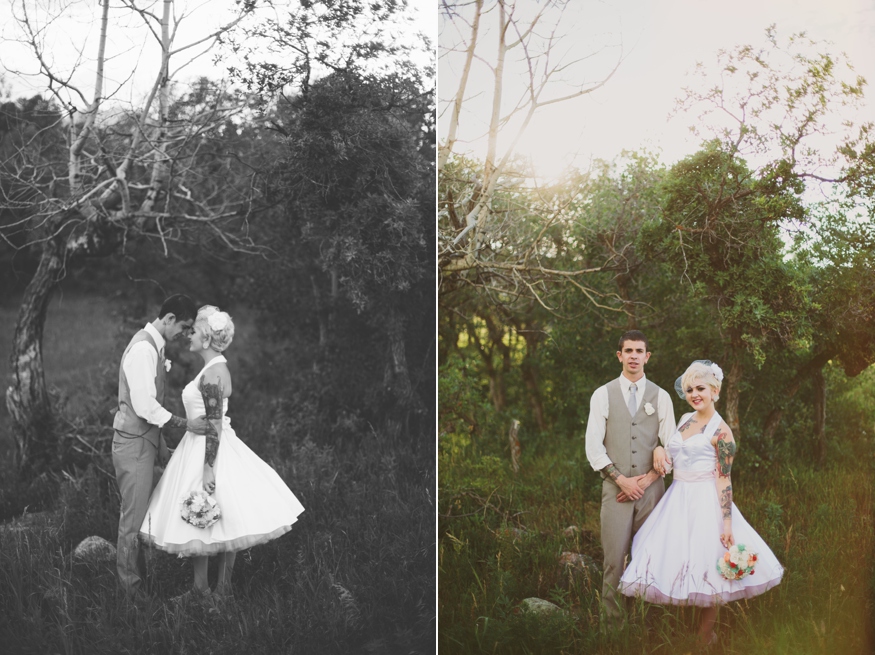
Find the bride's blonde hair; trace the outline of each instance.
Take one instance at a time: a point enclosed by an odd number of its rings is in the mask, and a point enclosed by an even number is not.
[[[208,337],[210,341],[210,347],[217,352],[223,352],[232,342],[234,335],[234,325],[230,315],[214,306],[206,305],[199,309],[193,326],[204,338]]]
[[[690,365],[681,378],[681,386],[684,391],[688,388],[692,386],[693,382],[698,380],[710,385],[715,394],[714,401],[716,402],[719,398],[722,383],[717,377],[711,366],[699,361],[695,361]]]

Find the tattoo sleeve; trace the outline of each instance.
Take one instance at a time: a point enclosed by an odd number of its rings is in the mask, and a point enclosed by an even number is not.
[[[718,475],[721,477],[729,477],[731,472],[732,464],[736,450],[736,445],[734,440],[730,440],[729,435],[722,431],[718,436],[716,445],[718,465],[717,463]]]
[[[164,426],[168,427],[187,428],[187,419],[173,415],[167,422]]]
[[[615,482],[617,481],[621,474],[615,465],[612,462],[601,470]]]
[[[720,495],[720,504],[721,506],[723,519],[732,519],[732,487],[729,483],[722,491]]]
[[[222,420],[223,400],[223,389],[220,381],[216,383],[207,383],[202,379],[198,386],[203,396],[208,424],[206,434],[205,465],[213,466],[217,455],[220,438],[219,432]]]
[[[717,488],[723,520],[732,520],[732,503],[733,495],[730,474],[737,447],[730,433],[721,431],[717,436],[716,446],[717,462]]]

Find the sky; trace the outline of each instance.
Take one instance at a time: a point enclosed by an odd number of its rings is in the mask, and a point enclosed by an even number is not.
[[[578,54],[601,50],[569,74],[566,82],[602,79],[621,57],[619,69],[604,87],[588,95],[539,110],[515,151],[530,157],[542,177],[553,178],[569,163],[584,169],[592,158],[613,159],[622,151],[646,147],[659,153],[663,162],[670,163],[696,150],[699,140],[688,131],[693,118],[688,114],[667,120],[683,87],[691,82],[689,75],[697,62],[714,63],[718,49],[728,49],[744,43],[764,44],[765,28],[775,23],[779,37],[804,30],[811,39],[835,43],[833,50],[846,52],[856,71],[875,85],[875,2],[865,0],[737,0],[730,3],[707,0],[580,0],[571,3],[560,25],[565,41],[577,48]],[[460,123],[461,148],[482,157],[486,147],[482,136],[489,113],[491,74],[481,60],[472,69],[468,96]],[[449,113],[446,103],[454,94],[461,68],[459,54],[441,58],[438,69],[439,139],[446,135]],[[456,35],[442,14],[439,26],[439,46],[448,46]],[[875,121],[875,88],[868,87],[869,102],[861,117]],[[505,134],[499,143],[499,152],[508,146]],[[488,16],[483,25],[494,24],[494,17]],[[484,59],[489,60],[492,49],[483,52]]]
[[[22,18],[22,6],[30,7],[29,18],[40,29],[48,59],[59,76],[71,74],[74,81],[90,100],[95,68],[92,61],[96,52],[99,33],[100,6],[96,0],[0,0],[0,72],[14,97],[45,92],[46,84],[43,77],[31,74],[38,72],[38,65],[30,49],[21,43],[21,31],[15,17]],[[120,102],[135,102],[150,90],[160,63],[160,55],[155,38],[144,27],[143,21],[124,8],[120,2],[111,2],[106,65],[107,93]],[[176,11],[183,15],[175,45],[196,41],[230,21],[237,4],[234,0],[175,0]],[[409,12],[415,29],[431,37],[433,45],[437,35],[437,13],[431,0],[409,0]],[[189,80],[201,75],[220,77],[224,72],[213,64],[213,50],[187,64],[174,79]],[[161,0],[137,0],[137,5],[160,15]],[[171,59],[171,69],[192,58],[187,55],[200,51],[194,48]],[[274,0],[274,5],[298,7],[298,0]],[[416,63],[422,66],[432,64],[434,57],[430,54]],[[49,21],[46,16],[58,17]]]

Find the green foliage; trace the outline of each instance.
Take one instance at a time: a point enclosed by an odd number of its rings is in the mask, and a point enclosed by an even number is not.
[[[599,632],[599,593],[601,587],[599,533],[599,497],[586,491],[599,477],[578,460],[580,443],[555,442],[552,447],[531,455],[517,476],[502,479],[484,471],[496,488],[491,496],[461,495],[448,486],[442,471],[439,528],[439,649],[454,652],[489,652],[512,653],[553,652],[609,654],[694,651],[698,612],[692,609],[635,604],[622,631],[610,637]],[[780,586],[750,601],[729,604],[718,612],[719,651],[727,653],[797,653],[864,652],[873,645],[871,595],[875,535],[870,528],[875,517],[875,494],[870,467],[832,467],[820,473],[807,464],[763,472],[750,471],[734,480],[736,502],[743,514],[768,543],[786,569]],[[536,622],[519,610],[522,599],[534,596],[557,603],[568,614]],[[581,553],[596,563],[585,570],[569,571],[559,565],[559,554],[566,551]],[[574,471],[571,488],[557,482],[564,470]],[[581,529],[575,533],[564,533],[569,524]]]
[[[758,183],[745,163],[724,150],[719,143],[712,142],[699,152],[674,165],[664,185],[664,220],[649,225],[643,237],[649,244],[649,255],[666,259],[683,282],[689,284],[692,297],[706,299],[716,306],[721,328],[730,336],[735,348],[745,347],[759,369],[765,361],[769,339],[786,342],[806,339],[807,319],[811,306],[804,278],[783,259],[780,221],[801,216],[802,208],[796,195],[801,189],[793,187],[773,190]]]

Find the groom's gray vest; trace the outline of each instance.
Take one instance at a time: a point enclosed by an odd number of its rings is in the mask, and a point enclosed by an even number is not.
[[[644,392],[643,399],[635,416],[631,416],[620,386],[619,379],[615,379],[606,385],[609,403],[609,409],[604,442],[608,457],[624,476],[631,477],[647,473],[652,467],[654,449],[659,443],[658,434],[659,428],[658,411],[648,415],[644,407],[648,402],[656,411],[659,387],[648,380]]]
[[[153,348],[158,352],[154,339],[146,330],[140,330],[132,339],[126,348],[120,362],[119,370],[118,409],[113,420],[113,428],[122,438],[144,438],[157,447],[159,443],[160,430],[158,426],[149,423],[135,413],[131,400],[130,389],[123,367],[125,358],[132,347],[142,341],[148,341]],[[156,400],[162,405],[165,397],[165,379],[166,373],[160,352],[157,362],[155,381],[156,391]]]

